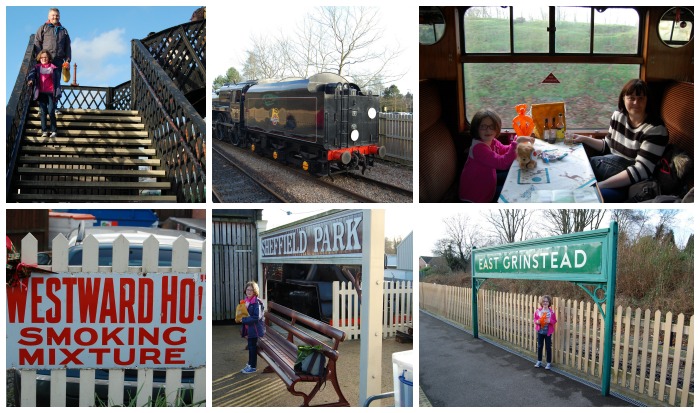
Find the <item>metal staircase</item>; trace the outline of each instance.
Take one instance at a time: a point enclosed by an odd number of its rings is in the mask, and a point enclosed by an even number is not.
[[[131,80],[115,87],[66,86],[58,106],[60,112],[57,116],[58,137],[54,138],[41,137],[38,107],[32,107],[25,79],[34,61],[32,34],[7,109],[6,201],[11,202],[205,202],[205,124],[203,118],[205,89],[205,35],[206,19],[170,28],[140,40],[132,40]]]

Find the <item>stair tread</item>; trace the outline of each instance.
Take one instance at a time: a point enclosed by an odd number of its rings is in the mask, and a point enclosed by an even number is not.
[[[110,129],[127,130],[135,130],[144,131],[144,125],[139,123],[115,123],[107,121],[108,122],[87,122],[73,121],[57,120],[57,128],[60,130],[70,130],[88,128],[98,128],[110,130]],[[27,125],[33,127],[38,130],[41,124],[40,120],[30,120],[26,122]]]
[[[104,145],[127,146],[133,146],[135,145],[148,147],[152,145],[150,139],[136,138],[129,138],[121,136],[109,137],[59,137],[54,138],[44,137],[25,137],[25,143],[37,145]]]
[[[160,166],[160,161],[156,159],[137,159],[113,157],[70,157],[64,156],[60,157],[52,156],[20,156],[20,163],[61,164],[72,164],[76,165],[89,164],[112,165],[135,166]]]
[[[79,176],[79,175],[88,176],[110,176],[133,177],[153,177],[157,178],[166,176],[165,171],[161,170],[124,170],[102,169],[78,169],[56,168],[45,168],[23,167],[18,167],[18,172],[21,174],[48,175]]]
[[[57,108],[56,111],[58,111],[61,115],[66,114],[96,114],[108,116],[119,115],[136,116],[140,116],[139,111],[135,110],[127,110],[85,109],[63,108]],[[30,112],[40,112],[38,105],[34,105],[30,107]]]
[[[96,185],[100,185],[100,188],[119,189],[170,189],[171,186],[169,182],[117,182],[95,181],[90,182],[82,181],[54,181],[32,180],[23,180],[18,182],[17,186],[21,188],[78,188],[85,187],[92,188]]]
[[[73,195],[69,194],[17,194],[12,197],[14,201],[67,202],[177,202],[177,197],[173,195],[93,195],[77,194]],[[72,196],[76,198],[75,201],[65,199]]]
[[[59,147],[37,146],[24,146],[21,152],[32,154],[54,154],[69,155],[73,154],[80,155],[110,155],[133,156],[156,156],[156,150],[148,148],[121,148],[99,147]]]
[[[71,129],[61,130],[59,129],[58,134],[58,138],[75,137],[99,137],[104,136],[130,138],[148,138],[148,131],[120,131],[98,130],[75,130]],[[25,137],[30,138],[35,137],[40,138],[42,133],[40,129],[25,129]]]
[[[140,124],[142,120],[141,116],[122,116],[116,115],[106,116],[94,114],[61,114],[57,116],[57,121],[61,121],[96,122],[94,121],[101,122],[128,123],[133,123]],[[41,117],[39,112],[30,112],[27,119],[40,121]]]

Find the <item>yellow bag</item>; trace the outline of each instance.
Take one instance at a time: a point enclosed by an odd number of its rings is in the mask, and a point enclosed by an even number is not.
[[[249,316],[246,305],[245,304],[245,300],[241,300],[239,304],[238,304],[236,308],[236,313],[235,320],[238,324],[239,323],[241,322],[243,317]]]
[[[70,64],[68,61],[64,61],[64,63],[62,65],[62,72],[63,82],[68,82],[70,79]]]
[[[557,139],[563,139],[566,128],[566,117],[565,102],[552,102],[554,103],[532,104],[531,107],[531,116],[535,123],[535,128],[534,133],[537,138],[544,139],[544,120],[548,119],[550,128],[553,127],[552,120],[556,124],[559,119],[559,114],[562,114],[562,118],[563,128],[557,131]]]

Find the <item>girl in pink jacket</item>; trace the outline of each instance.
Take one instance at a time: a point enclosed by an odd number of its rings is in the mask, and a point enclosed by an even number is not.
[[[473,117],[470,130],[472,138],[472,142],[467,159],[460,178],[459,196],[462,201],[469,202],[490,202],[495,201],[500,192],[497,188],[497,181],[496,170],[508,170],[516,157],[516,147],[519,142],[534,142],[534,138],[521,136],[508,145],[501,144],[497,139],[501,131],[502,122],[499,116],[491,110],[487,109],[478,111]]]
[[[552,355],[552,344],[551,337],[554,331],[557,320],[555,312],[550,306],[552,303],[552,298],[548,295],[543,295],[539,301],[540,306],[534,313],[534,319],[535,329],[537,333],[537,362],[534,367],[539,368],[542,364],[542,356],[543,344],[546,348],[547,363],[545,367],[547,370],[551,369]]]

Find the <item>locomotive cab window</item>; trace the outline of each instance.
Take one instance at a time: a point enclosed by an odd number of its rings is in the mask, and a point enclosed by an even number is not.
[[[463,14],[463,61],[466,118],[470,120],[479,108],[491,107],[506,118],[515,116],[515,104],[528,103],[566,102],[566,111],[575,111],[575,116],[567,117],[567,129],[607,129],[610,116],[616,105],[618,96],[610,91],[618,88],[630,79],[639,77],[642,62],[640,33],[641,17],[634,8],[516,6],[512,7],[468,7]]]

